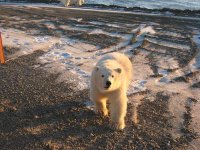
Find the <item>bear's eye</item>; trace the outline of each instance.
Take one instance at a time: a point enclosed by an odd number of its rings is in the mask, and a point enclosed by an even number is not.
[[[105,75],[100,76],[103,78],[104,76]]]
[[[112,78],[114,78],[114,75],[112,75]]]

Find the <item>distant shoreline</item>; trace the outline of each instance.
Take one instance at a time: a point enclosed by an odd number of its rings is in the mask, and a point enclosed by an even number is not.
[[[172,15],[174,14],[176,16],[181,16],[196,17],[200,17],[200,10],[194,10],[184,9],[186,10],[176,9],[165,8],[159,9],[153,9],[138,7],[128,7],[130,8],[115,5],[111,5],[95,4],[85,4],[81,7],[92,7],[100,9],[107,9],[129,11],[137,12],[150,13],[156,13],[154,14],[160,13],[168,15]]]
[[[167,16],[174,16],[189,17],[200,18],[200,10],[193,10],[185,9],[187,10],[173,9],[167,8],[157,9],[153,9],[137,7],[129,7],[129,8],[121,6],[113,5],[95,4],[85,4],[79,8],[93,9],[91,8],[102,10],[120,11],[128,12],[143,13]],[[32,3],[26,2],[20,1],[22,2],[0,2],[0,5],[24,5],[22,4],[29,5],[39,5],[43,6],[47,5],[48,7],[51,6],[51,7],[56,6],[63,6],[59,3],[54,3],[56,2],[50,3]],[[67,7],[70,8],[78,8],[74,6],[70,6],[72,7]]]

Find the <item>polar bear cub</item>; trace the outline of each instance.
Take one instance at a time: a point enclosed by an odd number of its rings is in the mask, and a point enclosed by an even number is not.
[[[112,127],[119,130],[124,129],[125,125],[125,118],[127,110],[127,103],[128,99],[126,93],[129,85],[132,79],[133,70],[132,69],[132,64],[128,57],[123,54],[119,53],[113,53],[106,55],[98,61],[98,62],[94,68],[91,75],[90,86],[90,98],[94,103],[95,107],[95,111],[104,115],[104,116],[108,115],[108,110],[106,105],[108,100],[110,104],[110,109],[111,123]]]
[[[84,4],[85,1],[83,0],[58,0],[63,3],[65,7],[66,6],[73,5],[74,4],[80,6],[83,4]]]

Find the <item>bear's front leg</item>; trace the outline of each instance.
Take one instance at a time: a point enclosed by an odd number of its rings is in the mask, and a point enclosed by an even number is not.
[[[116,96],[111,98],[110,101],[110,108],[111,120],[111,124],[112,128],[119,130],[121,130],[125,128],[125,118],[127,110],[127,100],[128,100],[126,95],[125,94],[123,95],[119,95],[117,94]],[[115,98],[116,99],[112,99],[114,98]]]
[[[107,100],[108,99],[102,96],[102,95],[98,93],[96,89],[93,87],[91,88],[90,89],[90,100],[93,101],[94,105],[95,112],[98,114],[100,114],[104,116],[107,116],[108,114],[108,110],[106,106]]]
[[[108,108],[107,110],[106,104],[107,100],[105,99],[96,99],[94,102],[95,108],[95,112],[98,114],[102,114],[100,115],[107,116],[108,114]]]

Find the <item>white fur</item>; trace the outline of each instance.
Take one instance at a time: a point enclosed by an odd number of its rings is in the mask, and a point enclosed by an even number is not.
[[[108,115],[108,111],[106,106],[107,100],[108,100],[110,104],[110,108],[111,122],[115,129],[123,129],[125,126],[125,122],[124,120],[126,115],[127,109],[127,101],[128,101],[126,93],[129,85],[132,79],[132,65],[128,57],[127,58],[124,54],[118,53],[113,53],[105,56],[99,60],[92,72],[90,86],[90,98],[94,103],[96,112],[101,112],[104,116]],[[110,80],[111,86],[108,88],[106,88],[106,81]],[[101,76],[103,75],[104,77]]]
[[[83,3],[84,5],[84,0],[58,0],[64,4],[64,6],[74,5],[81,6]]]

